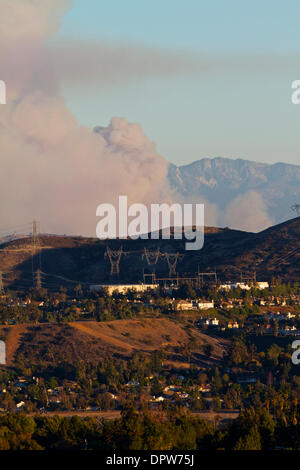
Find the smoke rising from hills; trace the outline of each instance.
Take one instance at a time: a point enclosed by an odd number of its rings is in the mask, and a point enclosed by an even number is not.
[[[176,199],[168,184],[168,162],[157,153],[154,143],[149,141],[138,124],[132,124],[121,118],[113,118],[107,127],[96,127],[94,131],[80,125],[67,107],[60,90],[58,67],[60,62],[54,64],[53,49],[47,42],[58,29],[61,17],[71,5],[70,0],[45,0],[38,2],[31,0],[0,0],[0,60],[2,77],[7,83],[7,105],[0,108],[0,141],[2,170],[0,176],[0,223],[7,226],[29,221],[34,217],[41,221],[41,228],[50,232],[95,235],[96,219],[96,207],[103,202],[116,203],[118,195],[128,195],[129,203],[136,202],[146,203],[171,202]],[[154,75],[156,66],[159,74],[176,73],[184,63],[175,56],[167,62],[162,54],[155,55],[151,50],[148,64],[144,61],[143,73]],[[240,218],[248,219],[245,215],[244,199],[236,200],[228,210],[227,219],[234,224],[239,224]],[[220,219],[217,206],[207,204],[206,223],[215,225]],[[259,218],[259,228],[270,222],[262,214]],[[133,64],[141,60],[142,53],[136,52]],[[251,201],[253,208],[257,207],[257,198],[252,194]],[[131,75],[136,79],[142,74],[138,71]],[[252,215],[256,216],[257,212],[252,210]]]
[[[156,152],[155,145],[146,138],[138,124],[130,124],[124,119],[114,117],[107,128],[97,128],[95,132],[79,125],[67,107],[59,91],[59,85],[51,68],[51,63],[46,39],[58,28],[60,15],[71,2],[61,1],[30,2],[18,0],[12,3],[5,0],[1,5],[0,35],[1,45],[1,60],[9,92],[9,104],[1,115],[0,128],[0,143],[2,158],[2,169],[0,179],[0,192],[1,198],[0,219],[4,225],[31,220],[33,216],[39,219],[47,230],[62,233],[67,232],[94,235],[96,223],[95,210],[101,202],[114,202],[120,193],[128,195],[130,201],[155,202],[169,197],[166,182],[168,163]],[[46,81],[38,76],[47,77]]]

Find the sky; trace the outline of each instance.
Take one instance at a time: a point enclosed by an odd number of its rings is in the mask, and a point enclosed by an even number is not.
[[[72,8],[66,13],[54,41],[58,50],[62,41],[71,40],[78,44],[78,56],[72,78],[69,71],[61,77],[62,90],[69,107],[81,123],[90,127],[107,125],[113,116],[119,116],[140,124],[149,139],[155,143],[160,154],[170,162],[180,165],[189,163],[204,157],[224,156],[271,163],[282,162],[299,164],[299,142],[300,106],[291,104],[291,82],[300,78],[300,3],[296,0],[281,1],[255,0],[249,2],[234,0],[213,0],[209,2],[200,0],[153,0],[149,2],[138,0],[112,0],[106,3],[95,0],[74,0]],[[88,49],[93,54],[92,63],[83,61]],[[83,67],[92,69],[91,75],[82,73]]]

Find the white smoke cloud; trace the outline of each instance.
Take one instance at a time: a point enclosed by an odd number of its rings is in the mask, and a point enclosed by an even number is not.
[[[45,230],[61,233],[73,233],[95,235],[96,219],[95,215],[96,207],[102,202],[115,202],[120,194],[128,195],[129,202],[157,202],[170,196],[166,182],[168,163],[156,152],[155,145],[146,138],[138,124],[130,124],[124,119],[114,117],[107,128],[96,128],[95,132],[80,126],[66,106],[53,71],[46,39],[59,27],[59,19],[70,1],[48,0],[41,2],[22,0],[2,0],[0,8],[0,22],[1,58],[3,65],[4,77],[8,85],[10,100],[0,118],[0,141],[2,168],[0,179],[0,195],[2,202],[0,209],[0,220],[3,225],[14,224],[38,218]]]
[[[223,224],[241,230],[257,232],[263,230],[273,224],[267,213],[267,209],[262,197],[257,191],[248,191],[248,192],[235,198],[227,207],[223,217]]]
[[[182,70],[193,71],[193,65],[189,58],[141,48],[95,45],[89,49],[75,42],[49,45],[48,40],[59,28],[61,17],[71,4],[70,0],[0,0],[0,49],[1,79],[6,80],[8,104],[1,107],[0,122],[1,173],[0,178],[0,221],[3,226],[31,221],[33,217],[40,219],[42,229],[52,232],[95,235],[96,221],[95,213],[97,205],[103,202],[116,203],[118,195],[128,195],[129,202],[153,203],[174,201],[174,197],[167,183],[168,162],[157,153],[154,143],[149,141],[138,124],[132,124],[121,118],[113,118],[108,127],[96,127],[94,131],[81,126],[69,110],[60,92],[60,79],[76,83],[89,83],[97,81],[101,84],[154,75],[168,75]],[[249,193],[236,199],[228,208],[224,217],[225,224],[244,229],[256,230],[270,225],[263,202],[257,193]],[[205,220],[207,225],[216,225],[219,215],[217,206],[206,202],[205,209]],[[201,199],[181,202],[205,202]]]

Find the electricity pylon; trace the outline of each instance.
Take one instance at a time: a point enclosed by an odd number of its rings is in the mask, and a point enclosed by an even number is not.
[[[176,276],[176,269],[177,263],[178,261],[183,259],[184,255],[179,253],[174,253],[176,254],[170,253],[164,253],[160,256],[163,257],[167,260],[169,271],[169,276],[171,277],[172,275]]]
[[[299,217],[300,215],[300,204],[294,204],[291,208],[292,210],[296,212]]]
[[[160,252],[160,248],[153,252],[149,251],[145,248],[144,247],[144,252],[142,255],[142,259],[146,258],[148,265],[156,265],[161,254]]]
[[[105,251],[104,258],[108,257],[111,265],[111,269],[110,274],[119,274],[120,270],[120,262],[122,255],[126,256],[128,254],[123,251],[122,245],[119,250],[111,250],[107,245],[106,253]]]
[[[40,273],[41,271],[41,256],[40,243],[38,231],[38,222],[35,220],[33,220],[32,225],[32,270],[33,282],[36,287],[37,287],[37,281],[39,278],[39,284],[41,284],[41,279],[40,274],[37,276],[38,271]],[[36,255],[38,255],[37,266],[37,271],[35,268],[36,264],[34,259]]]

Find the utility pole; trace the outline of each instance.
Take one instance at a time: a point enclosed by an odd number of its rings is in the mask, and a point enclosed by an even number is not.
[[[38,228],[38,222],[35,220],[33,220],[32,225],[32,239],[33,255],[35,255],[37,250],[39,246]]]
[[[32,225],[32,270],[33,282],[36,288],[38,283],[41,288],[41,256],[40,243],[38,229],[38,222],[35,220],[33,220]],[[37,260],[35,259],[38,254],[38,258]],[[37,265],[37,271],[35,268]]]

